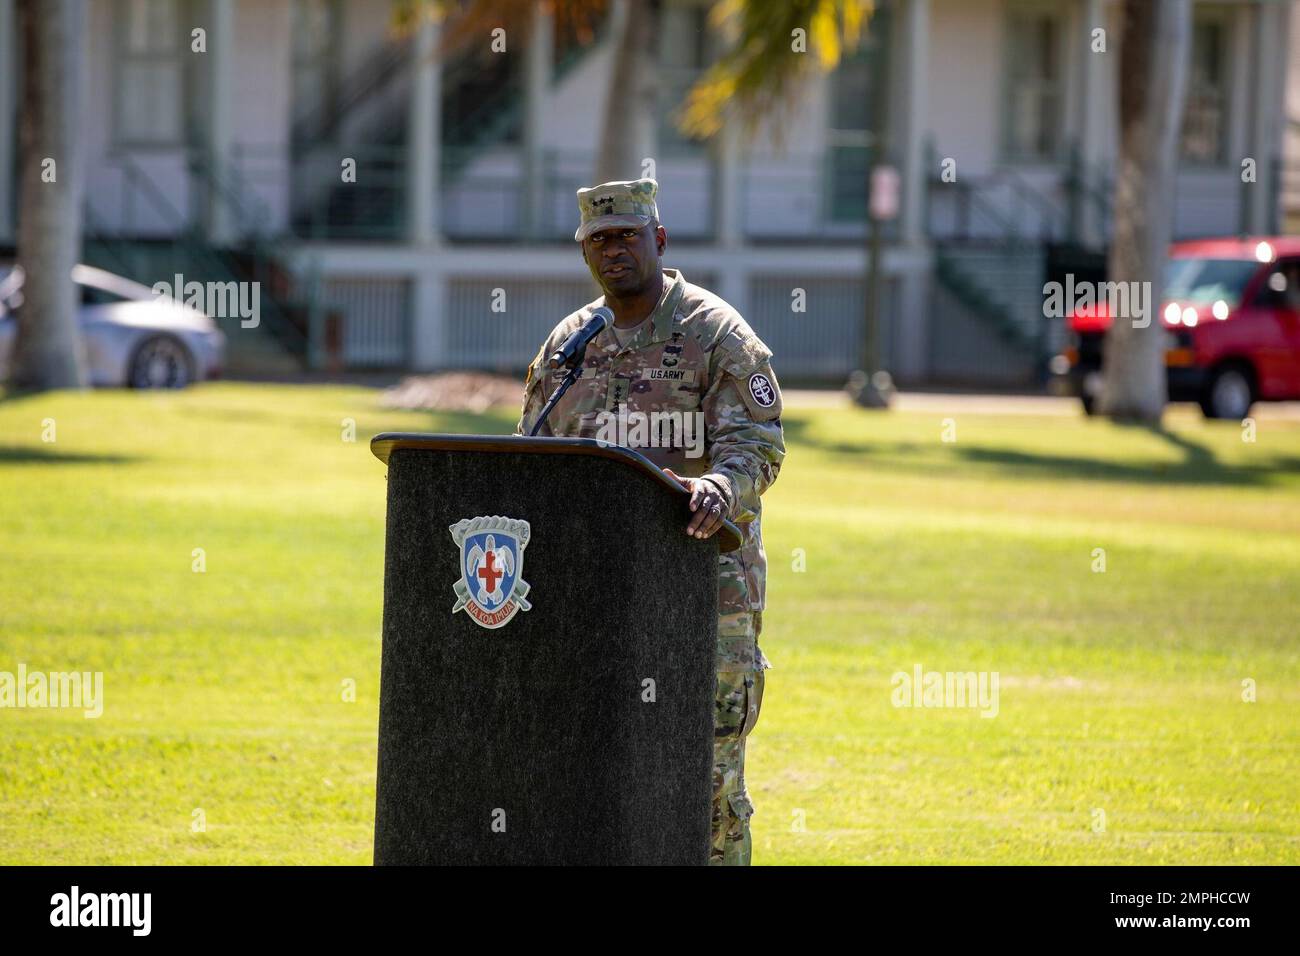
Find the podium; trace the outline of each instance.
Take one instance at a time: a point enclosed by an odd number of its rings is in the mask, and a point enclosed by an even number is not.
[[[687,536],[689,493],[636,451],[587,439],[386,433],[372,439],[372,452],[388,466],[383,628],[374,860],[377,865],[456,864],[707,864],[709,849],[719,552],[740,546],[739,531],[729,522],[708,540]]]

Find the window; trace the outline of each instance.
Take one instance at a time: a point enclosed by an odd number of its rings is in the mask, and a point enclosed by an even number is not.
[[[1223,163],[1226,143],[1228,91],[1227,48],[1228,33],[1226,19],[1201,15],[1193,20],[1191,59],[1188,77],[1187,95],[1181,131],[1180,151],[1182,159],[1192,164],[1213,165]]]
[[[868,176],[873,159],[872,148],[878,125],[876,114],[881,85],[887,83],[889,61],[890,7],[882,4],[875,8],[858,49],[844,57],[830,78],[830,115],[827,133],[828,218],[833,222],[860,222],[866,220]]]
[[[121,145],[181,145],[185,138],[185,104],[186,72],[183,58],[188,49],[189,28],[183,20],[181,0],[119,0],[116,36],[117,49],[116,120],[115,138]]]
[[[1177,300],[1206,305],[1222,298],[1230,307],[1238,304],[1247,284],[1260,267],[1254,260],[1197,259],[1180,259],[1169,260],[1166,269],[1163,297],[1167,300]]]
[[[1257,304],[1266,307],[1280,308],[1290,311],[1300,311],[1300,260],[1282,260],[1268,277],[1266,284],[1262,286],[1257,297]]]
[[[1049,162],[1058,159],[1061,154],[1063,101],[1063,30],[1058,10],[1047,7],[1014,7],[1010,12],[1007,22],[1007,49],[1003,61],[1005,65],[1004,116],[1004,154],[1011,160]]]
[[[314,117],[314,127],[321,128],[334,115],[337,103],[337,74],[334,66],[338,61],[340,10],[336,0],[293,0],[292,57],[293,111],[295,118]]]
[[[691,88],[712,61],[713,55],[707,23],[709,8],[703,5],[665,5],[662,9],[659,67],[660,96],[658,106],[658,140],[660,150],[665,153],[698,152],[704,148],[704,141],[686,137],[677,126],[678,115]]]
[[[80,299],[81,305],[111,305],[129,301],[120,295],[102,288],[84,284],[79,286]]]

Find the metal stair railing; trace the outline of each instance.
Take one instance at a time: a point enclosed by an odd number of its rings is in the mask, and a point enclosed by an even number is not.
[[[323,105],[295,122],[295,193],[291,203],[293,227],[301,234],[322,239],[335,236],[382,239],[401,237],[404,221],[406,117],[397,104],[386,107],[373,125],[382,132],[364,145],[342,145],[329,142],[327,137],[337,134],[348,117],[384,95],[413,68],[412,43],[405,38],[399,51],[379,49],[341,85],[343,91],[331,107]],[[443,65],[443,89],[441,177],[444,184],[455,183],[482,152],[505,142],[521,127],[523,100],[517,59],[494,56],[486,62],[479,51],[464,51]],[[595,14],[587,24],[570,24],[561,36],[550,83],[560,83],[607,35],[608,16]],[[364,164],[368,175],[354,184],[338,181],[338,161],[345,154]]]
[[[145,241],[133,236],[135,203],[142,198],[150,212],[162,223],[167,239],[153,249],[172,261],[174,270],[203,281],[234,282],[256,281],[261,282],[259,323],[290,354],[302,359],[306,351],[306,331],[289,316],[284,300],[276,295],[276,281],[269,270],[279,262],[266,250],[250,246],[244,250],[250,262],[242,262],[237,254],[212,247],[201,233],[196,222],[180,212],[145,171],[128,154],[112,156],[109,163],[119,166],[123,175],[124,203],[127,235],[110,235],[92,209],[87,209],[87,221],[94,224],[94,240],[101,244],[118,268],[125,267],[128,277],[151,287],[157,279],[158,256],[143,262],[142,246]],[[190,169],[206,170],[206,166],[201,159],[190,158]],[[201,178],[204,185],[219,183],[208,171]],[[220,201],[231,202],[230,195],[220,195]],[[213,317],[219,321],[230,322],[230,317]]]
[[[410,37],[401,37],[374,50],[366,59],[339,87],[339,96],[333,100],[315,103],[312,109],[294,117],[291,127],[291,141],[295,144],[329,141],[337,134],[341,125],[357,107],[388,87],[391,82],[410,68],[413,44]]]
[[[1112,229],[1113,209],[1113,181],[1108,171],[1100,166],[1090,167],[1076,148],[1071,150],[1070,159],[1064,183],[1067,196],[1069,223],[1067,231],[1070,238],[1076,245],[1093,249],[1105,246]],[[1099,242],[1089,242],[1090,236],[1085,236],[1082,219],[1085,212],[1091,214]]]
[[[301,283],[281,251],[283,245],[273,237],[270,227],[271,213],[266,204],[256,196],[236,166],[218,167],[208,161],[205,153],[193,157],[192,169],[235,215],[243,245],[241,252],[248,258],[244,270],[267,291],[291,330],[286,347],[310,368],[319,368],[323,358],[323,320],[328,306],[322,301],[320,276],[314,273]],[[306,289],[306,298],[296,293],[299,287]]]
[[[937,235],[934,229],[931,206],[936,188],[950,189],[958,183],[943,183],[937,188],[933,180],[926,191],[926,220],[931,232],[936,278],[1007,344],[1030,355],[1042,367],[1048,356],[1050,337],[1046,318],[1040,315],[1014,317],[1018,306],[1025,306],[1006,294],[1007,289],[989,285],[988,279],[1003,280],[1017,272],[1027,258],[1036,259],[1040,276],[1045,242],[1051,240],[1062,213],[1015,171],[1008,170],[974,183],[962,184],[958,199],[956,235]],[[987,195],[990,188],[1010,187],[1014,197],[1009,214],[1000,209]],[[973,271],[960,253],[965,249],[982,251],[985,265]],[[1038,235],[1025,235],[1024,218],[1026,208],[1037,211]],[[937,168],[937,158],[928,168]]]

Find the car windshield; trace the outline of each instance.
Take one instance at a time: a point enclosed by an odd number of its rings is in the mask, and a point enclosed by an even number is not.
[[[90,285],[79,285],[81,304],[86,305],[111,305],[130,300],[116,292]]]
[[[1170,260],[1166,271],[1164,299],[1198,303],[1211,303],[1222,299],[1230,308],[1238,305],[1246,285],[1259,266],[1257,262],[1249,260],[1185,258]]]
[[[116,274],[82,264],[78,264],[72,268],[72,278],[79,286],[96,290],[88,294],[96,302],[135,301],[147,301],[157,298],[150,288]]]

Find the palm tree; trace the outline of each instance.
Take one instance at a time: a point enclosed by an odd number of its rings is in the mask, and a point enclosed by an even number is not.
[[[1149,308],[1154,311],[1161,301],[1163,272],[1172,229],[1173,183],[1177,167],[1176,146],[1184,98],[1188,39],[1190,31],[1190,0],[1125,0],[1120,61],[1120,154],[1114,194],[1115,228],[1108,264],[1109,280],[1150,282]],[[1148,315],[1133,323],[1114,316],[1103,345],[1103,384],[1098,411],[1115,419],[1159,423],[1167,398],[1162,322],[1157,315]]]
[[[17,314],[17,333],[11,361],[10,385],[17,390],[30,391],[60,388],[84,388],[87,382],[85,358],[76,316],[77,300],[71,272],[79,254],[81,239],[81,186],[78,141],[80,130],[80,81],[84,55],[85,0],[19,0],[17,10],[23,46],[23,107],[19,132],[21,173],[17,246],[17,264],[24,272],[23,303]]]
[[[803,79],[817,71],[828,72],[836,68],[845,52],[856,48],[863,25],[875,5],[869,0],[717,0],[710,15],[716,25],[728,31],[734,40],[724,54],[706,71],[689,94],[679,125],[689,135],[704,137],[719,132],[728,108],[733,106],[751,136],[760,120],[793,109]],[[796,30],[808,41],[806,53],[795,45]]]
[[[709,137],[721,129],[727,109],[735,107],[748,135],[752,137],[760,118],[778,117],[792,108],[804,79],[818,71],[829,72],[838,65],[844,52],[856,48],[863,24],[875,7],[869,0],[719,0],[713,11],[714,20],[735,38],[729,49],[689,93],[680,124],[687,134]],[[868,213],[868,255],[866,301],[863,322],[861,367],[850,376],[847,390],[858,405],[874,408],[888,407],[892,388],[888,374],[880,369],[876,350],[880,295],[881,221]],[[885,161],[887,136],[886,85],[882,71],[877,71],[876,98],[872,111],[873,166]],[[804,50],[796,44],[800,35],[808,41]],[[780,123],[772,127],[780,135]]]
[[[688,97],[678,126],[689,136],[706,139],[721,130],[723,114],[733,101],[751,134],[761,119],[792,105],[802,75],[814,69],[833,70],[846,49],[855,48],[861,28],[872,9],[872,0],[715,0],[710,13],[715,25],[730,27],[737,41],[701,78]],[[654,103],[657,58],[654,45],[660,34],[661,0],[449,0],[397,0],[393,21],[398,31],[410,31],[420,16],[435,15],[448,21],[441,44],[441,55],[484,37],[493,27],[517,25],[526,33],[540,4],[549,8],[561,29],[566,17],[577,25],[604,11],[612,15],[616,34],[611,40],[616,51],[597,154],[595,181],[638,177],[641,158],[654,153],[654,118],[628,104]],[[792,50],[792,31],[799,29],[806,35],[810,56]]]
[[[622,4],[615,22],[617,31],[614,64],[605,104],[598,156],[593,178],[596,183],[639,178],[641,161],[655,151],[654,134],[656,123],[652,112],[642,109],[629,108],[629,104],[654,103],[657,85],[657,51],[655,45],[660,33],[661,7],[659,0],[631,0]]]

